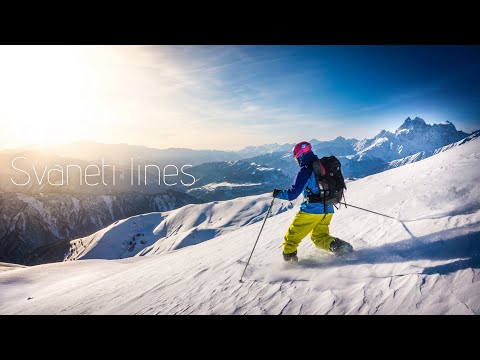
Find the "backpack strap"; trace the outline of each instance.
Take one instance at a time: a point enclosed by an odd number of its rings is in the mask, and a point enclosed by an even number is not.
[[[319,159],[316,160],[312,162],[312,167],[315,174],[317,178],[325,176],[326,172],[325,168]]]

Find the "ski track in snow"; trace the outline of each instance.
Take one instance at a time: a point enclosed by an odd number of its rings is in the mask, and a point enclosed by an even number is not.
[[[348,203],[397,217],[397,221],[351,208],[338,210],[332,220],[331,233],[352,243],[356,251],[344,257],[336,257],[315,248],[307,236],[299,247],[299,264],[284,264],[281,254],[283,236],[298,209],[298,205],[268,219],[242,284],[239,279],[261,225],[261,221],[247,224],[197,244],[146,256],[139,256],[118,260],[82,260],[0,271],[0,314],[480,314],[480,175],[477,168],[480,155],[480,138],[424,160],[349,183],[346,199]],[[249,197],[232,200],[222,206],[222,211],[243,201]],[[158,213],[145,218],[156,216],[156,223],[161,224],[163,217]]]

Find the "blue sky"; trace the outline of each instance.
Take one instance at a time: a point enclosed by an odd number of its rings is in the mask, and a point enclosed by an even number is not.
[[[235,89],[242,89],[252,103],[265,102],[271,107],[286,108],[297,113],[325,119],[338,120],[347,125],[369,125],[365,121],[381,124],[390,118],[394,126],[403,119],[395,116],[420,115],[435,117],[426,120],[455,121],[474,128],[479,124],[480,106],[480,47],[396,46],[328,46],[280,47],[269,46],[265,47],[245,47],[240,49],[249,60],[237,63],[218,71],[218,75],[225,81],[226,96],[233,96]],[[263,89],[265,96],[260,96],[255,89]]]
[[[140,144],[155,147],[179,147],[225,149],[238,149],[245,146],[276,142],[282,143],[314,138],[328,140],[339,136],[361,138],[373,136],[383,129],[394,130],[408,117],[421,116],[428,123],[451,121],[460,129],[469,132],[480,128],[480,46],[114,46],[0,48],[0,74],[4,80],[0,86],[0,95],[7,105],[0,112],[0,123],[4,131],[0,138],[3,144],[48,143],[90,140],[102,142]]]
[[[237,115],[216,118],[205,125],[250,127],[250,135],[261,133],[265,136],[264,141],[293,142],[300,138],[330,139],[339,135],[361,138],[375,135],[380,129],[395,130],[407,116],[421,116],[429,123],[449,120],[461,129],[469,132],[480,128],[480,46],[256,46],[214,47],[195,47],[169,48],[170,56],[182,58],[186,69],[192,68],[206,76],[212,75],[216,81],[211,81],[205,92],[214,104],[237,110]]]

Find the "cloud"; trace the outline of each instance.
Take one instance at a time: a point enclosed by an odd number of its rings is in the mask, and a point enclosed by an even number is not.
[[[228,142],[239,141],[238,134],[239,128],[244,136],[240,141],[248,141],[248,136],[261,134],[258,124],[262,124],[262,131],[269,127],[271,134],[285,130],[285,125],[291,126],[292,122],[307,123],[308,114],[300,113],[286,106],[275,104],[270,88],[259,86],[255,81],[249,82],[245,81],[242,74],[233,78],[219,70],[243,64],[253,71],[251,66],[278,61],[278,58],[265,58],[254,60],[236,48],[227,47],[200,49],[193,61],[185,63],[185,57],[192,58],[191,48],[171,48],[156,47],[140,49],[150,54],[150,60],[140,65],[149,72],[151,81],[148,85],[152,97],[148,101],[142,100],[144,107],[150,109],[148,117],[144,110],[141,122],[154,122],[155,115],[158,119],[166,119],[170,127],[178,126],[183,129],[187,128],[197,131],[196,143],[192,142],[189,146],[194,147],[208,146],[207,140],[218,134]],[[238,129],[232,133],[223,131],[227,129]],[[225,63],[218,63],[220,58]]]

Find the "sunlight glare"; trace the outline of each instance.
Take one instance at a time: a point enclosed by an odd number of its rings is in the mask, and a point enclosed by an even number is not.
[[[110,52],[108,47],[82,46],[0,46],[0,98],[2,103],[0,107],[0,125],[10,138],[5,142],[15,144],[17,139],[24,143],[31,143],[43,145],[75,141],[88,136],[88,132],[101,118],[103,110],[100,105],[105,106],[105,97],[109,95],[110,88],[107,83],[101,81],[102,73],[108,68],[112,58],[104,57]]]

